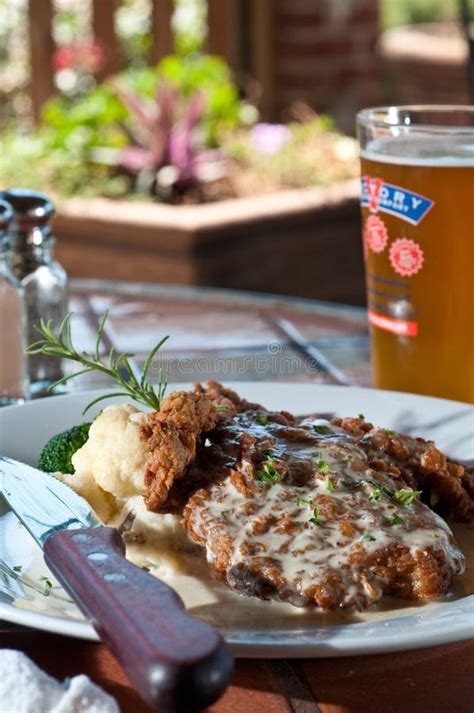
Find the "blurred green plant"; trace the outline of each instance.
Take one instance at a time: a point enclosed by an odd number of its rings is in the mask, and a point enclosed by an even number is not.
[[[3,183],[47,187],[64,195],[95,193],[101,185],[100,194],[119,195],[130,190],[130,185],[120,171],[114,152],[134,143],[133,138],[140,129],[140,120],[123,96],[136,95],[145,105],[156,106],[156,98],[163,87],[169,87],[187,104],[198,91],[204,105],[198,121],[193,124],[196,141],[204,148],[218,147],[220,134],[241,127],[259,115],[239,97],[238,89],[232,81],[230,70],[222,58],[203,55],[194,57],[169,56],[163,59],[156,68],[128,69],[109,81],[92,89],[82,97],[72,98],[60,94],[44,106],[41,126],[32,133],[19,135],[15,124],[5,131],[3,136],[4,158],[0,167],[0,178]]]
[[[184,99],[188,99],[197,91],[201,92],[205,98],[206,109],[201,126],[204,133],[204,143],[210,147],[217,147],[219,140],[219,134],[224,130],[234,129],[241,125],[251,124],[259,118],[256,109],[248,104],[240,98],[238,88],[232,80],[231,72],[225,61],[216,55],[171,55],[164,58],[156,68],[144,68],[140,70],[123,72],[119,77],[119,81],[127,88],[151,100],[156,96],[157,84],[165,83],[177,90]]]
[[[204,199],[203,185],[225,176],[225,161],[220,152],[203,146],[196,136],[197,130],[205,114],[206,104],[203,93],[197,90],[187,98],[170,84],[160,83],[154,102],[146,101],[138,94],[119,86],[116,91],[135,120],[130,135],[131,143],[118,152],[117,158],[119,165],[133,177],[135,185],[148,194],[170,202],[178,201],[192,192],[199,201]]]
[[[207,33],[207,5],[206,0],[175,0],[175,10],[173,22],[175,33],[175,47],[177,54],[182,56],[202,51]]]
[[[152,38],[149,21],[150,17],[150,5],[149,0],[121,0],[118,6],[115,17],[116,30],[119,38],[124,59],[124,65],[132,67],[139,67],[146,66],[152,42]]]
[[[437,22],[449,20],[459,20],[459,4],[457,0],[382,0],[381,9],[382,24],[385,29],[398,26],[421,23]]]
[[[127,144],[127,139],[119,123],[125,120],[127,113],[122,104],[108,87],[97,87],[77,101],[59,95],[44,106],[42,125],[31,133],[21,132],[13,122],[3,133],[3,160],[0,166],[0,179],[6,185],[27,185],[32,188],[46,188],[63,195],[92,195],[97,192],[113,195],[124,193],[127,189],[124,179],[112,174],[108,168],[95,164],[91,159],[92,150],[99,147],[119,148]]]
[[[327,184],[357,175],[358,169],[356,141],[337,133],[328,117],[316,116],[307,106],[293,107],[295,121],[287,125],[257,123],[258,111],[240,97],[228,67],[221,58],[203,55],[182,57],[175,54],[163,59],[156,68],[140,67],[130,68],[78,97],[59,95],[44,106],[41,126],[31,133],[21,133],[14,123],[3,134],[3,159],[0,165],[0,182],[8,186],[23,185],[44,190],[58,197],[71,195],[140,198],[147,197],[170,202],[200,202],[233,196],[256,195],[282,189]]]

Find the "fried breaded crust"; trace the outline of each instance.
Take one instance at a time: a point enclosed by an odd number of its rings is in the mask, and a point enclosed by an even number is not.
[[[177,390],[163,400],[160,411],[149,414],[146,421],[140,427],[140,435],[146,446],[148,457],[145,478],[145,502],[149,510],[158,510],[167,499],[170,489],[175,481],[182,478],[187,468],[195,459],[197,446],[202,434],[213,429],[217,422],[217,413],[212,399],[209,395]]]
[[[450,460],[430,441],[378,428],[358,418],[334,418],[331,423],[342,428],[354,437],[354,442],[358,443],[368,455],[371,467],[391,474],[402,479],[411,487],[421,489],[426,493],[430,505],[437,509],[445,516],[458,521],[469,521],[474,515],[474,474],[461,465]]]

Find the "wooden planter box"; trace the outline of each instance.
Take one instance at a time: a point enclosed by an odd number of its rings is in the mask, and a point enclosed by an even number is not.
[[[100,199],[73,199],[62,204],[55,220],[55,231],[58,239],[57,254],[71,276],[225,287],[264,291],[360,304],[365,301],[357,181],[348,181],[325,188],[314,188],[286,191],[264,196],[231,200],[196,206],[171,206],[149,203]]]

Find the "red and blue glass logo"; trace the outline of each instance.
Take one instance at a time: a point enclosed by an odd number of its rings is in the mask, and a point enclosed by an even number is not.
[[[361,205],[368,208],[373,213],[382,212],[393,215],[414,225],[418,225],[435,203],[426,197],[403,188],[386,182],[377,177],[363,176],[361,180]]]

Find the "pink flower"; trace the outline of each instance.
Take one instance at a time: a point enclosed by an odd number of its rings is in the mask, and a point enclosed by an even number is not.
[[[86,71],[92,73],[97,72],[103,65],[106,59],[107,51],[103,46],[94,40],[84,39],[70,44],[59,47],[54,54],[53,59],[53,68],[57,71],[68,69],[72,69]]]
[[[259,123],[250,131],[250,139],[255,149],[260,153],[269,155],[277,153],[287,144],[291,137],[291,132],[285,125],[281,124]]]
[[[55,52],[53,56],[53,67],[55,71],[63,70],[69,68],[73,65],[74,61],[74,53],[71,46],[63,46],[58,48]]]

